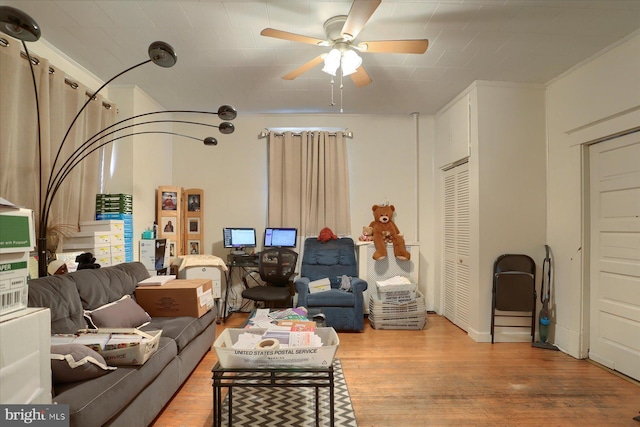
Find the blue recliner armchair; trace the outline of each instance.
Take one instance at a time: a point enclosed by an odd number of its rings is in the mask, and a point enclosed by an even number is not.
[[[321,309],[326,319],[326,326],[343,331],[362,331],[364,327],[364,306],[363,293],[367,288],[367,282],[357,277],[358,269],[354,241],[350,238],[342,238],[322,243],[315,238],[306,238],[304,245],[304,251],[301,266],[300,277],[295,280],[295,288],[298,295],[297,306],[303,306],[309,309]],[[331,284],[331,290],[309,294],[309,282],[329,277]],[[342,275],[351,276],[351,291],[349,292],[340,289]]]

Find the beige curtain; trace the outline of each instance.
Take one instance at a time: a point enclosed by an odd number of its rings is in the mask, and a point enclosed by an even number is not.
[[[270,132],[268,138],[268,180],[268,225],[272,227],[296,227],[302,237],[316,236],[323,227],[330,227],[336,235],[350,235],[350,204],[348,162],[345,137],[342,132],[331,133],[324,131],[309,131],[298,133],[286,132],[282,134]]]
[[[19,55],[22,47],[20,42],[2,35],[9,42],[9,46],[0,46],[0,196],[14,203],[34,210],[37,224],[39,220],[39,165],[38,158],[36,108],[33,85],[28,61]],[[39,62],[34,68],[38,90],[42,135],[42,175],[43,183],[42,198],[52,169],[52,165],[66,131],[76,114],[88,98],[86,94],[92,90],[80,85],[65,84],[65,75],[45,59],[37,57]],[[66,179],[57,192],[50,211],[48,228],[53,231],[50,236],[57,230],[64,234],[74,229],[80,220],[93,220],[95,216],[95,195],[99,190],[101,155],[101,149],[85,159]],[[103,128],[115,122],[116,112],[115,105],[108,109],[103,105],[104,100],[99,94],[87,107],[74,126],[65,143],[55,166],[54,175],[60,169],[76,147]]]

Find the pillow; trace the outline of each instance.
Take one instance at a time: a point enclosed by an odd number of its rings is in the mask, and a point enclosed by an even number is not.
[[[102,306],[92,311],[86,310],[83,312],[91,325],[96,328],[138,328],[148,324],[151,319],[149,315],[128,295],[126,295],[119,300]]]
[[[51,364],[53,383],[56,384],[82,381],[102,376],[117,368],[108,366],[102,356],[91,348],[80,344],[51,345]]]

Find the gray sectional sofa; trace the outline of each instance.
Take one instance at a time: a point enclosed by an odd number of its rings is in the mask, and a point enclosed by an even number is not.
[[[68,404],[70,408],[70,423],[71,427],[112,426],[146,426],[150,424],[172,397],[211,347],[215,337],[216,314],[214,309],[200,317],[153,318],[142,330],[162,330],[161,338],[156,352],[142,366],[120,366],[115,370],[96,378],[68,383],[53,384],[53,401],[60,404]],[[82,310],[92,310],[118,300],[125,295],[135,295],[136,283],[150,276],[142,263],[134,262],[92,270],[82,270],[72,273],[29,280],[29,307],[49,307],[51,311],[51,333],[65,334],[72,333],[87,326]]]

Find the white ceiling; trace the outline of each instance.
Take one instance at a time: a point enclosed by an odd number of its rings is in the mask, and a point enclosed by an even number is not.
[[[220,1],[118,0],[0,0],[0,4],[19,8],[31,15],[40,25],[43,38],[105,81],[122,70],[147,59],[147,46],[156,39],[168,42],[177,50],[178,62],[174,67],[165,69],[148,64],[118,78],[117,83],[136,84],[168,109],[214,109],[223,103],[233,104],[241,113],[336,113],[340,108],[339,76],[333,94],[337,106],[331,106],[331,78],[317,67],[292,81],[281,80],[281,76],[322,53],[326,48],[260,36],[260,31],[267,27],[324,39],[323,23],[328,18],[350,12],[351,0],[316,1],[298,0]],[[484,80],[544,84],[640,28],[640,0],[447,0],[437,1],[384,0],[355,41],[429,38],[429,49],[422,55],[362,53],[363,65],[374,82],[358,89],[348,76],[344,79],[343,106],[345,114],[433,114],[475,80]]]

